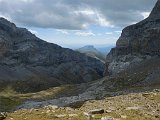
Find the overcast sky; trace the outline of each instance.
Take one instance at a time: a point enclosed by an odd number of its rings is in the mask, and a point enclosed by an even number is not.
[[[28,28],[31,32],[35,34],[39,37],[47,41],[55,43],[65,47],[79,46],[88,45],[94,45],[98,46],[114,44],[120,35],[123,28],[131,24],[133,24],[147,17],[155,4],[157,0],[0,0],[0,16],[6,18],[15,23],[20,27],[24,27]]]

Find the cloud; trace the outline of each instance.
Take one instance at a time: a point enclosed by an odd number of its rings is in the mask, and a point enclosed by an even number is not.
[[[96,13],[92,10],[89,9],[87,10],[88,9],[84,10],[74,11],[75,14],[80,15],[78,14],[90,15],[94,15]]]
[[[128,0],[0,0],[0,16],[6,17],[9,18],[14,22],[15,22],[24,26],[30,27],[51,28],[59,29],[76,30],[85,29],[89,27],[91,25],[97,25],[105,27],[123,27],[129,25],[129,24],[137,22],[147,16],[151,9],[154,5],[156,1],[157,0],[136,0],[132,1]]]
[[[115,33],[120,34],[123,32],[121,31],[114,31]]]
[[[90,31],[86,32],[81,32],[79,31],[75,33],[75,35],[87,37],[85,36],[95,36],[95,34],[94,33]]]
[[[107,32],[104,34],[108,35],[112,35],[114,33],[112,32]]]
[[[56,30],[56,31],[61,33],[64,34],[68,35],[70,33],[65,30],[58,30],[60,29]]]
[[[38,34],[38,32],[34,30],[30,29],[29,30],[30,32],[34,34]]]
[[[150,13],[151,12],[143,12],[141,13],[144,18],[144,19],[148,17]]]
[[[96,34],[99,36],[100,36],[104,35],[101,33]]]

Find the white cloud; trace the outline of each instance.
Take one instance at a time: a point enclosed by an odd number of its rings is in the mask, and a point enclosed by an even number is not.
[[[96,14],[96,20],[99,25],[105,27],[113,27],[113,25],[111,25],[109,21],[107,21],[105,17],[101,14],[98,12],[96,12],[95,16]]]
[[[144,18],[144,19],[148,17],[150,13],[151,12],[143,12],[141,13]]]
[[[29,30],[30,32],[34,34],[38,34],[38,32],[34,30],[30,29]]]
[[[79,30],[88,28],[91,25],[97,25],[105,27],[124,27],[131,24],[139,21],[145,18],[148,14],[151,9],[154,5],[156,1],[157,0],[136,0],[132,1],[128,0],[93,0],[0,0],[0,13],[4,13],[2,15],[6,16],[6,15],[10,17],[13,21],[14,22],[29,27],[29,26],[33,27],[46,28],[65,29],[72,30]]]
[[[100,36],[104,35],[101,33],[96,34],[99,36]]]
[[[111,35],[114,33],[112,32],[107,32],[104,34]]]
[[[94,10],[87,8],[83,10],[74,11],[73,13],[78,16],[83,16],[81,17],[87,16],[88,20],[89,20],[91,21],[86,24],[83,24],[86,26],[83,28],[87,28],[89,25],[90,24],[96,24],[100,26],[107,27],[113,27],[113,25],[111,25],[109,21],[106,20],[105,16],[102,16],[104,15],[99,12],[101,11]]]
[[[120,34],[123,32],[121,31],[114,31],[115,33]]]
[[[70,33],[65,30],[58,30],[60,29],[56,30],[56,31],[61,33],[64,34],[68,35]]]
[[[81,14],[90,15],[94,15],[96,13],[94,11],[90,9],[88,9],[84,10],[74,11],[74,13],[78,15]]]
[[[20,0],[18,1],[29,2],[33,2],[35,0]]]
[[[76,32],[75,35],[82,36],[86,36],[84,37],[89,36],[94,36],[96,35],[92,32],[91,31],[87,32],[83,32],[79,31],[80,32]]]

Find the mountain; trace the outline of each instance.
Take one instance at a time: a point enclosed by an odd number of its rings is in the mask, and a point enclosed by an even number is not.
[[[15,24],[10,22],[3,18],[0,18],[0,88],[2,89],[7,86],[12,86],[15,90],[23,92],[31,91],[37,91],[49,88],[49,87],[58,86],[64,84],[74,84],[92,81],[102,77],[104,69],[104,64],[100,61],[91,57],[85,55],[74,51],[70,49],[63,48],[55,44],[48,43],[38,38],[33,34],[24,28],[18,28]]]
[[[101,104],[104,102],[109,102],[108,104],[112,103],[108,101],[109,97],[115,98],[115,96],[119,96],[123,98],[114,100],[118,102],[118,106],[115,105],[114,101],[110,107],[115,106],[119,108],[114,109],[113,107],[113,111],[119,111],[119,109],[123,107],[121,105],[123,102],[124,96],[128,99],[134,95],[133,99],[129,99],[129,104],[123,108],[125,111],[127,106],[131,107],[132,105],[134,110],[135,106],[134,105],[140,104],[142,111],[151,109],[146,106],[143,109],[143,101],[147,104],[149,103],[148,100],[159,100],[160,86],[160,58],[159,53],[160,45],[159,47],[160,39],[160,17],[157,17],[160,13],[160,7],[157,8],[157,6],[160,6],[160,0],[158,1],[153,10],[148,18],[136,24],[129,26],[124,29],[120,38],[118,39],[116,47],[112,49],[106,58],[106,69],[105,74],[107,75],[103,78],[86,84],[81,84],[75,87],[69,95],[58,98],[40,102],[36,102],[31,100],[26,102],[18,108],[35,108],[39,106],[53,105],[64,106],[81,105],[80,108],[86,105],[90,105],[94,102],[97,102],[103,106],[104,106],[108,103]],[[146,111],[145,113],[140,113],[141,117],[136,119],[140,119],[146,115]],[[93,100],[92,102],[88,102],[82,103],[88,100]],[[160,106],[155,103],[155,109]],[[152,17],[156,12],[156,17],[158,18]],[[150,91],[155,91],[151,93],[155,95],[150,95]],[[97,108],[97,106],[92,106],[93,108]],[[132,104],[137,100],[136,104]],[[155,12],[155,9],[159,11]],[[141,96],[140,98],[135,96]],[[136,108],[138,111],[140,109]],[[132,116],[133,114],[131,110]],[[139,112],[135,112],[136,114]]]
[[[109,45],[111,46],[103,47],[97,47],[97,50],[101,52],[102,54],[106,56],[114,46],[115,45]]]
[[[78,52],[86,54],[86,55],[97,59],[103,62],[105,62],[105,55],[104,55],[93,46],[92,45],[88,45],[81,48],[75,50],[78,51]]]
[[[159,0],[148,18],[136,24],[130,26],[124,29],[120,38],[118,39],[116,47],[112,49],[106,58],[106,68],[105,72],[106,76],[101,79],[87,83],[78,84],[76,85],[62,86],[34,93],[29,93],[23,94],[12,91],[9,87],[8,90],[1,92],[0,97],[0,110],[9,110],[6,108],[15,108],[16,106],[16,111],[8,113],[7,119],[13,118],[14,119],[20,120],[25,117],[27,119],[35,119],[46,120],[55,119],[59,120],[64,119],[80,119],[84,120],[89,119],[96,119],[107,120],[111,119],[144,120],[159,120],[160,116],[159,104],[160,102],[160,58],[159,53],[160,45],[159,47],[160,39],[160,0]],[[2,117],[5,117],[4,113],[0,113]]]
[[[159,84],[160,82],[159,76],[160,72],[160,64],[159,60],[160,54],[160,0],[158,0],[149,17],[142,21],[136,24],[127,27],[123,29],[122,33],[116,44],[116,47],[112,49],[106,58],[106,66],[105,75],[110,75],[114,76],[122,72],[127,71],[131,73],[132,73],[132,76],[138,76],[133,74],[136,73],[138,72],[141,73],[141,80],[140,78],[136,78],[134,82],[138,84],[142,83],[145,84]]]

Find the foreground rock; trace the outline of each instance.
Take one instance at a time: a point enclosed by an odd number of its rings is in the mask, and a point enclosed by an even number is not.
[[[70,110],[67,109],[69,108],[63,107],[59,107],[55,109],[50,107],[45,107],[32,110],[32,114],[30,109],[20,109],[15,112],[9,113],[6,119],[6,120],[10,120],[10,118],[13,118],[13,120],[21,120],[25,118],[27,119],[25,120],[33,120],[31,119],[38,120],[70,120],[68,119],[75,120],[119,120],[123,119],[130,120],[159,120],[160,116],[160,92],[155,92],[154,90],[150,92],[145,91],[145,92],[140,93],[131,93],[129,94],[112,97],[107,97],[101,100],[90,100],[85,102],[81,107]],[[87,113],[91,110],[95,111],[99,114],[91,114]],[[106,110],[110,109],[111,111],[110,112],[106,112],[105,113],[103,109],[96,109],[99,108],[103,108]],[[147,96],[143,96],[144,93],[147,93]]]
[[[38,38],[33,34],[26,29],[17,27],[12,23],[3,18],[0,18],[0,88],[2,89],[9,84],[17,91],[24,92],[33,92],[64,84],[70,84],[87,82],[95,80],[102,77],[104,69],[104,64],[98,60],[84,55],[78,52],[76,52],[70,49],[63,48],[55,44],[48,43]]]
[[[89,114],[102,114],[106,111],[103,109],[97,109],[89,111]]]
[[[1,112],[0,115],[0,120],[4,120],[7,116],[8,115],[4,112]]]

